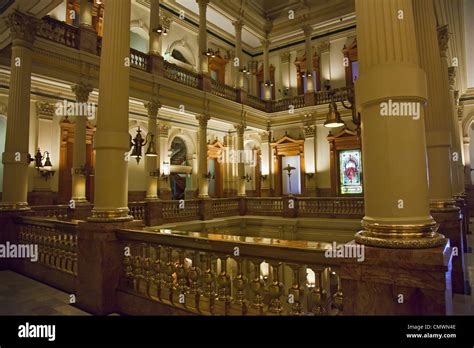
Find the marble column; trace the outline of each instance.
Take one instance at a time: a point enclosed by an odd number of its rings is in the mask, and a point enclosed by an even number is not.
[[[235,30],[235,36],[236,40],[235,53],[236,58],[238,58],[238,64],[235,68],[235,85],[237,88],[244,89],[244,76],[242,72],[243,67],[244,67],[242,51],[242,32],[243,22],[240,18],[239,20],[233,22]]]
[[[471,173],[471,169],[470,148],[470,137],[463,137],[464,163],[464,171],[465,185],[472,185]]]
[[[244,134],[246,126],[246,123],[236,124],[235,127],[237,134],[237,155],[236,157],[238,162],[237,164],[238,186],[238,196],[242,197],[246,196],[246,189],[245,170],[245,166],[243,153],[244,149]]]
[[[157,156],[145,156],[145,174],[147,185],[146,196],[146,200],[151,201],[158,199],[158,177],[159,173],[158,169]],[[147,109],[148,119],[148,132],[147,136],[151,135],[155,144],[155,148],[156,150],[157,138],[157,129],[158,111],[161,105],[157,99],[144,103],[145,108]],[[150,141],[150,138],[147,140]]]
[[[166,167],[170,168],[171,164],[170,162],[168,142],[169,132],[170,126],[165,124],[159,124],[159,153],[160,173],[163,174],[164,172],[164,168]],[[171,199],[171,192],[169,178],[164,177],[160,177],[158,184],[158,192],[159,198],[164,200]]]
[[[10,30],[12,40],[11,51],[11,70],[8,103],[8,112],[5,145],[2,161],[4,169],[2,203],[0,205],[0,209],[13,210],[21,210],[28,209],[27,197],[28,189],[28,167],[30,163],[29,156],[30,95],[31,85],[32,57],[32,48],[35,38],[35,32],[37,23],[35,19],[15,10],[6,19],[6,23]]]
[[[198,72],[201,74],[208,74],[208,58],[206,54],[207,50],[207,30],[206,32],[207,25],[207,21],[206,17],[207,7],[209,0],[196,0],[199,6],[199,37],[198,35],[199,50],[198,54],[199,60]]]
[[[314,74],[313,70],[313,61],[312,44],[311,40],[312,32],[312,25],[304,25],[303,30],[305,38],[305,42],[306,64],[306,93],[314,93],[313,74]],[[310,72],[311,76],[307,76]]]
[[[161,33],[156,32],[156,29],[160,26],[161,22],[160,17],[160,0],[150,0],[150,14],[149,37],[149,54],[154,55],[161,56],[162,52]]]
[[[316,125],[307,125],[303,127],[305,141],[304,142],[304,148],[305,170],[305,196],[316,196],[317,192],[316,167]]]
[[[88,202],[86,198],[86,185],[87,175],[85,171],[86,169],[86,145],[87,115],[77,115],[73,118],[75,119],[74,132],[73,157],[72,176],[72,195],[71,199],[77,204],[87,204]],[[93,90],[92,86],[84,83],[80,83],[71,87],[76,96],[76,102],[85,105],[88,103],[89,95]]]
[[[134,218],[128,214],[128,164],[130,147],[129,124],[129,90],[130,68],[129,60],[130,52],[130,25],[131,5],[130,1],[109,1],[105,9],[105,17],[99,80],[99,95],[97,123],[97,129],[94,141],[94,148],[96,152],[96,159],[94,207],[89,222],[108,222],[129,221]]]
[[[271,131],[267,131],[260,133],[261,141],[261,175],[263,176],[262,180],[261,189],[261,196],[266,197],[272,196],[271,188],[272,174],[272,151],[270,143]]]
[[[411,0],[356,0],[357,30],[360,74],[356,86],[356,100],[358,110],[361,114],[362,142],[363,151],[365,215],[362,222],[362,230],[356,234],[356,242],[372,246],[398,248],[423,248],[443,245],[447,240],[436,232],[438,227],[430,214],[426,160],[426,143],[423,116],[418,120],[411,117],[383,116],[383,106],[390,101],[401,103],[412,103],[412,108],[427,101],[426,74],[420,69]],[[404,19],[400,20],[395,9],[403,9]]]
[[[207,126],[210,116],[206,114],[202,115],[197,115],[196,118],[199,123],[198,138],[199,147],[198,156],[199,193],[198,198],[209,198],[208,191],[207,164]]]
[[[79,47],[80,49],[89,53],[96,54],[97,52],[97,34],[95,29],[93,26],[92,16],[93,0],[80,0],[79,29]]]
[[[271,100],[271,86],[266,84],[270,81],[270,70],[269,55],[269,51],[270,41],[267,39],[261,41],[263,48],[263,62],[264,82],[265,86],[264,87],[264,97],[263,99],[267,101]]]
[[[92,26],[92,4],[93,0],[80,0],[80,14],[79,23],[80,27],[86,27],[91,28]]]
[[[417,0],[413,3],[415,25],[420,61],[420,67],[426,72],[428,102],[425,108],[425,114],[429,180],[429,194],[432,217],[439,223],[439,232],[451,239],[451,245],[457,247],[461,254],[464,246],[459,244],[461,235],[461,222],[460,209],[456,206],[456,202],[453,198],[454,192],[453,182],[456,182],[456,172],[452,170],[456,165],[453,155],[458,156],[461,162],[460,154],[456,152],[453,134],[453,118],[449,96],[446,92],[445,80],[441,62],[439,58],[439,49],[433,0]],[[464,280],[462,256],[453,258],[452,279],[454,292],[462,292]]]

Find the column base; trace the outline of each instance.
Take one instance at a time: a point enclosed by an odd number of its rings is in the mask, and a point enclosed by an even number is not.
[[[386,225],[375,223],[371,223],[364,220],[362,222],[363,230],[355,234],[355,242],[370,246],[385,248],[412,249],[432,248],[442,245],[446,242],[446,238],[441,234],[437,233],[438,225],[434,221],[430,224],[396,225]]]
[[[70,208],[69,210],[68,208],[68,217],[69,219],[86,221],[91,215],[91,213],[93,206],[91,203],[86,200],[81,200],[83,201],[75,201],[75,205],[74,209]]]
[[[462,230],[462,220],[459,208],[455,207],[439,209],[432,209],[431,213],[434,219],[440,224],[439,231],[449,238],[452,248],[456,248],[458,250],[453,254],[452,267],[452,289],[454,293],[462,294],[466,293],[466,288],[464,270],[464,251],[461,228]]]
[[[11,212],[20,211],[26,211],[31,210],[27,202],[20,202],[16,203],[10,202],[0,202],[0,211],[7,211]]]
[[[97,208],[92,209],[92,216],[88,217],[86,221],[93,223],[93,222],[100,223],[102,222],[105,223],[126,222],[133,221],[133,216],[129,215],[129,208],[105,209],[95,209]]]

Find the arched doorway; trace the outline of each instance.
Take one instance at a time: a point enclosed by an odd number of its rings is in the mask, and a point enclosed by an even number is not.
[[[177,200],[186,198],[185,197],[186,181],[189,174],[179,171],[180,166],[188,166],[187,159],[187,148],[185,143],[183,139],[179,137],[175,137],[171,144],[171,150],[170,163],[173,168],[177,168],[177,171],[172,171],[170,175],[170,186],[172,198]]]

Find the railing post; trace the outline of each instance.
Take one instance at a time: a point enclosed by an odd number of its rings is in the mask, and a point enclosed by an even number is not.
[[[91,216],[91,212],[93,207],[93,204],[79,204],[72,206],[70,205],[67,210],[67,215],[68,219],[77,220],[84,220],[84,221],[89,217]]]
[[[243,104],[247,104],[247,91],[246,91],[242,89],[237,89],[237,102]]]
[[[212,90],[212,82],[209,74],[205,73],[201,74],[200,73],[198,79],[199,85],[199,89],[206,92],[211,92]]]
[[[242,216],[246,215],[247,213],[247,201],[246,197],[240,197],[239,200],[239,215]]]
[[[213,219],[213,203],[212,199],[209,198],[199,199],[199,215],[201,220],[209,220]]]
[[[149,71],[154,75],[160,76],[164,76],[164,58],[161,56],[150,54],[149,57],[150,70]]]
[[[98,54],[97,50],[97,46],[98,36],[95,30],[91,27],[79,27],[79,47],[77,47],[81,50],[95,55]]]
[[[305,95],[304,96],[304,102],[305,106],[311,106],[316,105],[316,96],[314,92],[314,91],[303,94]]]
[[[147,201],[145,204],[145,221],[144,221],[146,226],[156,226],[160,225],[164,223],[163,214],[163,203],[160,201]]]
[[[403,249],[381,248],[366,246],[362,249],[363,261],[359,262],[355,259],[345,261],[337,271],[342,281],[343,297],[343,315],[451,315],[452,313],[452,293],[450,281],[450,266],[452,255],[452,250],[447,242],[443,246],[425,249]]]
[[[297,215],[297,201],[295,196],[290,195],[288,196],[284,196],[283,199],[283,217],[291,218],[295,218]]]

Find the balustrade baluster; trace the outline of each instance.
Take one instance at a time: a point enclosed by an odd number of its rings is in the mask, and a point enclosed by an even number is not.
[[[300,275],[302,267],[300,264],[289,264],[293,272],[293,283],[291,287],[288,292],[288,302],[290,305],[290,315],[304,315],[303,309],[302,302],[304,298],[304,289],[301,285],[300,279]]]
[[[254,259],[249,261],[251,261],[254,267],[254,276],[251,282],[251,288],[254,295],[249,309],[249,314],[256,315],[263,315],[265,306],[263,300],[263,293],[265,289],[265,285],[262,279],[261,280],[260,267],[261,261],[257,260],[258,259]]]
[[[211,315],[214,311],[214,306],[216,297],[215,286],[215,279],[214,264],[213,260],[215,256],[211,254],[203,254],[202,259],[204,263],[204,271],[202,279],[204,288],[203,295],[200,302],[200,310],[205,313],[210,313]]]
[[[269,287],[269,293],[271,297],[270,302],[267,313],[271,315],[281,315],[283,312],[283,308],[281,300],[281,297],[283,293],[283,285],[280,281],[280,269],[283,263],[271,261],[270,264],[272,268],[272,281]]]
[[[230,284],[231,282],[230,277],[227,272],[227,262],[228,256],[222,256],[219,258],[221,262],[221,269],[219,274],[217,278],[217,300],[215,306],[216,310],[216,314],[223,315],[227,315],[230,305],[231,301],[230,290]]]
[[[315,283],[313,288],[309,295],[308,307],[310,308],[313,315],[321,316],[322,315],[327,315],[328,313],[327,301],[328,299],[327,293],[323,286],[323,272],[325,271],[317,268],[311,268],[315,274]]]

